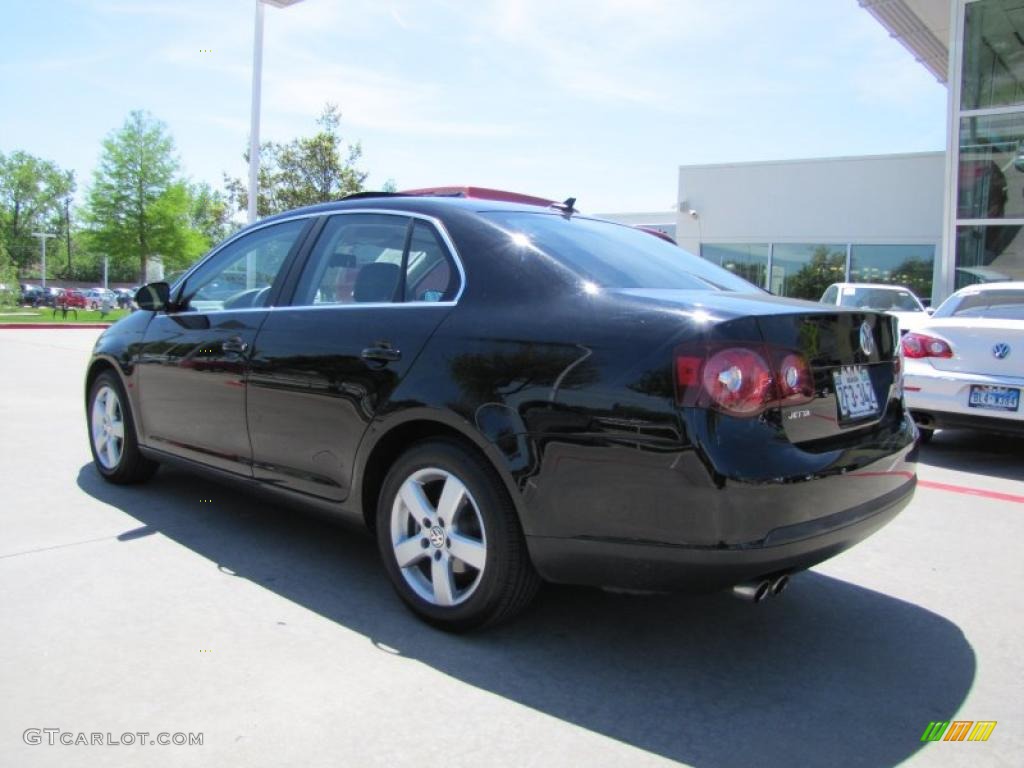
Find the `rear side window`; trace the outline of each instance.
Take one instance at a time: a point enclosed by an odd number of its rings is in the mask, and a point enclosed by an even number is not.
[[[301,305],[376,303],[393,302],[397,297],[400,284],[402,260],[411,219],[405,217],[376,214],[354,214],[331,216],[320,235],[299,281],[294,304]]]
[[[535,250],[553,258],[581,277],[606,288],[629,289],[659,289],[721,290],[748,293],[761,293],[754,285],[722,268],[691,254],[651,234],[628,226],[575,216],[567,217],[557,214],[518,212],[486,212],[481,215],[501,229],[512,247]]]
[[[415,221],[409,248],[405,273],[405,301],[434,302],[451,299],[457,277],[450,261],[446,248],[433,226],[423,221]]]
[[[934,317],[969,317],[993,319],[1024,319],[1024,290],[986,290],[955,295],[948,300],[935,312]]]
[[[449,251],[432,224],[403,215],[361,213],[330,216],[321,232],[300,278],[293,304],[303,306],[406,302],[438,302],[452,299],[460,281]]]
[[[837,300],[838,290],[838,286],[830,286],[825,292],[819,302],[831,305],[835,305]]]

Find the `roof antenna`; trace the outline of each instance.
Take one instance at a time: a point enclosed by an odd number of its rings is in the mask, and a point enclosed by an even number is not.
[[[552,203],[551,206],[563,211],[568,214],[575,212],[577,212],[575,208],[576,198],[574,197],[568,197],[566,200],[560,203]]]

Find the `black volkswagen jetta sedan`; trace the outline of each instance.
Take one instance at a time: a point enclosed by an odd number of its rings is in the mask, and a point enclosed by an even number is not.
[[[904,405],[895,320],[890,316],[774,297],[729,272],[640,230],[579,215],[569,206],[546,207],[481,200],[380,194],[306,208],[265,219],[226,240],[173,284],[154,283],[138,292],[139,311],[108,328],[96,344],[86,377],[88,431],[97,471],[114,484],[145,481],[162,462],[175,462],[363,522],[374,532],[388,576],[401,599],[423,619],[447,629],[465,630],[507,619],[528,604],[542,580],[641,590],[705,590],[731,587],[756,599],[784,587],[787,576],[837,554],[879,529],[909,502],[915,486],[916,431]]]

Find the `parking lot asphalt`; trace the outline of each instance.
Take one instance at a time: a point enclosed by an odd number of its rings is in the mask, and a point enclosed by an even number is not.
[[[920,488],[913,502],[893,523],[860,546],[795,578],[787,594],[755,606],[726,596],[626,595],[548,585],[530,611],[510,626],[471,636],[452,637],[419,623],[394,598],[369,536],[179,471],[162,470],[149,485],[121,489],[102,482],[90,464],[82,399],[84,366],[98,330],[0,330],[0,617],[0,765],[9,766],[564,766],[894,766],[1020,766],[1024,747],[1024,662],[1019,643],[1024,625],[1024,440],[946,431],[921,450]],[[988,742],[920,742],[929,721],[997,720]],[[25,744],[27,728],[116,739],[143,731],[142,744],[97,745]],[[202,733],[203,745],[149,745],[159,733]]]

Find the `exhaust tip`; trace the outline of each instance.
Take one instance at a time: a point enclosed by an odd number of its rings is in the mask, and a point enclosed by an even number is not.
[[[762,601],[770,593],[771,587],[771,582],[766,579],[759,579],[737,584],[732,587],[732,591],[733,595],[739,598],[756,604]]]
[[[776,596],[781,595],[786,590],[789,585],[790,579],[786,573],[772,579],[770,587],[771,593]]]

